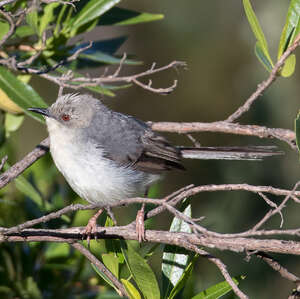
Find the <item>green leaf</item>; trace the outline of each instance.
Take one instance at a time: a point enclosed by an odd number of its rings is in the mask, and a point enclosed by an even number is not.
[[[278,50],[278,59],[279,59],[285,50],[291,45],[294,40],[294,37],[298,35],[300,31],[300,0],[291,0],[290,3],[286,19],[286,22],[281,35]]]
[[[187,281],[192,273],[194,266],[195,263],[198,258],[198,255],[196,254],[191,261],[184,271],[177,283],[171,291],[169,297],[168,295],[168,299],[173,299],[185,286]]]
[[[189,256],[188,252],[176,246],[165,245],[163,256],[162,271],[164,275],[163,286],[164,292],[164,296],[167,297],[170,292],[176,285],[182,277],[188,264]],[[184,232],[191,233],[191,229],[189,225],[185,222],[179,218],[175,217],[171,224],[170,231],[175,232]],[[191,205],[185,200],[184,207],[180,207],[184,214],[191,217]],[[180,290],[178,288],[178,293]]]
[[[42,299],[43,297],[39,289],[37,284],[34,280],[33,277],[28,277],[26,280],[26,287],[28,298],[35,299]]]
[[[211,287],[192,297],[192,299],[217,299],[223,296],[228,293],[232,290],[232,288],[228,283],[227,281],[223,281]],[[234,278],[233,279],[236,285],[240,284],[239,283],[238,279]],[[240,279],[244,279],[242,276]]]
[[[125,260],[129,270],[135,281],[137,285],[146,299],[155,299],[160,298],[160,292],[157,280],[154,273],[150,267],[147,263],[132,247],[129,242],[122,242],[122,251],[125,257]]]
[[[261,45],[259,41],[257,41],[255,47],[255,54],[261,63],[269,73],[270,71],[271,73],[273,66],[265,55],[264,51],[262,49]]]
[[[280,72],[281,76],[285,77],[289,77],[294,73],[296,64],[296,58],[295,54],[291,54],[286,60],[284,65],[281,71]]]
[[[36,9],[35,9],[30,12],[26,14],[26,21],[29,26],[33,29],[36,34],[40,33],[39,32],[38,25],[38,14]]]
[[[296,142],[298,149],[299,153],[300,151],[300,109],[297,116],[297,118],[295,120],[295,130],[296,138]]]
[[[122,279],[121,280],[121,281],[125,288],[128,294],[130,299],[141,299],[140,293],[138,291],[128,280]]]
[[[25,25],[21,26],[18,26],[15,32],[15,35],[18,37],[22,38],[33,35],[34,33],[35,35],[35,31],[34,30],[31,26]]]
[[[43,201],[39,193],[32,185],[24,176],[20,175],[15,180],[15,184],[17,189],[25,195],[29,197],[31,199],[40,207],[44,206],[43,205]]]
[[[79,56],[81,58],[87,59],[92,61],[105,63],[108,64],[120,64],[121,60],[121,58],[117,58],[113,56],[103,52],[99,51],[96,51],[90,54],[81,53]],[[130,59],[126,59],[124,62],[124,64],[131,65],[139,65],[143,62],[131,60]]]
[[[0,89],[2,89],[9,98],[11,100],[16,104],[28,115],[39,121],[44,122],[44,119],[40,115],[31,112],[27,110],[27,108],[34,107],[47,107],[47,104],[43,100],[31,86],[21,81],[4,67],[0,66]]]
[[[70,246],[66,243],[48,243],[47,249],[44,255],[45,259],[49,261],[49,260],[59,258],[66,258],[69,256],[70,252]]]
[[[119,291],[114,285],[108,277],[102,272],[93,264],[91,263],[92,268],[93,268],[98,275],[105,281],[113,288],[117,291],[118,294]]]
[[[71,27],[74,28],[79,27],[95,19],[103,14],[111,8],[116,4],[120,2],[120,0],[90,0],[83,8],[80,12],[81,13],[77,14],[71,23]]]
[[[24,115],[17,115],[9,113],[6,113],[5,116],[5,123],[6,137],[12,132],[16,131],[22,124],[24,119]]]
[[[271,66],[273,67],[273,63],[270,56],[266,39],[260,25],[258,20],[251,5],[250,0],[243,0],[244,9],[249,23],[254,34],[256,38],[259,43],[261,50]]]
[[[0,21],[0,39],[1,41],[3,37],[9,30],[9,24],[6,22],[4,22]]]
[[[111,252],[112,253],[105,253],[100,256],[102,256],[102,260],[105,266],[118,278],[119,278],[119,259],[115,254]]]
[[[139,23],[149,22],[159,20],[164,18],[164,14],[158,14],[144,13],[126,9],[117,7],[113,7],[112,9],[107,12],[102,16],[101,17],[99,22],[98,25],[131,25]]]
[[[54,12],[55,8],[59,6],[60,4],[57,2],[53,2],[55,3],[51,3],[47,5],[46,5],[43,11],[44,11],[44,13],[40,20],[39,32],[40,36],[41,36],[43,32],[47,29],[48,24],[53,21],[54,21],[55,17]]]

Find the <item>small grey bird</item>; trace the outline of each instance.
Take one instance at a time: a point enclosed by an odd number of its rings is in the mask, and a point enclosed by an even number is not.
[[[113,202],[143,194],[148,190],[149,186],[160,178],[163,172],[174,169],[185,170],[180,161],[182,157],[188,158],[241,159],[258,159],[278,153],[267,147],[251,147],[247,149],[233,148],[181,148],[172,146],[165,138],[153,132],[147,124],[133,117],[110,110],[98,100],[89,95],[73,94],[67,94],[59,97],[55,103],[48,108],[30,108],[29,110],[45,116],[50,138],[50,151],[56,166],[76,193],[81,197],[91,203],[99,203],[106,207]],[[137,231],[140,242],[144,237],[144,205],[137,215]],[[96,219],[101,212],[99,212],[91,219],[85,231],[89,235],[95,231]]]

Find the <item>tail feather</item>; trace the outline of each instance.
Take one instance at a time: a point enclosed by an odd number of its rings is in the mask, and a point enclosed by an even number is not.
[[[235,146],[237,147],[231,146],[233,147],[177,147],[180,151],[183,158],[195,159],[214,160],[261,160],[267,157],[282,155],[285,153],[281,151],[278,151],[276,146]]]

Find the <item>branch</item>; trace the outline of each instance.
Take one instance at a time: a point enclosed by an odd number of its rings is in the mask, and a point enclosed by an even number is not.
[[[249,125],[242,125],[234,123],[230,123],[226,121],[218,121],[216,122],[207,123],[197,122],[148,122],[148,123],[154,131],[163,132],[169,132],[181,134],[184,134],[196,132],[217,132],[231,134],[252,136],[256,136],[260,138],[274,138],[285,142],[289,144],[292,149],[296,150],[295,133],[290,130],[278,128],[268,128],[263,126]]]
[[[47,137],[46,139],[42,141],[39,145],[37,145],[35,149],[29,153],[21,160],[15,164],[2,174],[1,173],[0,180],[0,188],[2,188],[18,176],[23,172],[36,161],[46,153],[48,152],[49,148],[49,140]]]
[[[108,277],[115,287],[115,288],[120,296],[124,296],[129,298],[129,297],[122,283],[109,271],[102,262],[101,262],[87,249],[82,245],[80,243],[76,242],[77,243],[71,243],[70,245],[79,251],[93,264],[106,276]]]
[[[224,121],[228,122],[233,122],[250,109],[251,105],[258,99],[258,97],[262,95],[266,90],[277,78],[279,74],[281,68],[284,64],[287,59],[296,49],[300,44],[300,34],[298,34],[295,39],[295,40],[292,45],[287,48],[287,49],[282,55],[273,68],[269,76],[266,80],[259,84],[255,92],[248,98],[244,104],[240,107]]]
[[[1,15],[8,21],[9,25],[10,25],[9,30],[2,38],[0,41],[0,47],[13,35],[16,29],[15,23],[14,22],[12,18],[9,13],[5,12],[1,9],[0,10],[0,15]],[[0,6],[1,8],[1,4],[0,2]]]

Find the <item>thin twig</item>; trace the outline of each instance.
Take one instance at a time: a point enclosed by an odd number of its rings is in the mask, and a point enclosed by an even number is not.
[[[129,297],[122,283],[106,268],[104,264],[97,259],[92,253],[81,244],[77,242],[75,243],[71,243],[70,245],[79,251],[93,264],[97,267],[99,271],[101,271],[104,275],[108,277],[115,287],[115,288],[120,296],[124,296],[129,298]]]
[[[259,84],[255,92],[247,99],[245,103],[241,106],[232,114],[224,121],[228,122],[233,122],[238,119],[242,115],[249,110],[251,106],[263,93],[277,78],[280,70],[283,66],[288,57],[293,53],[300,44],[300,34],[298,34],[294,41],[292,45],[287,48],[287,49],[282,55],[273,68],[269,76],[266,80]]]

